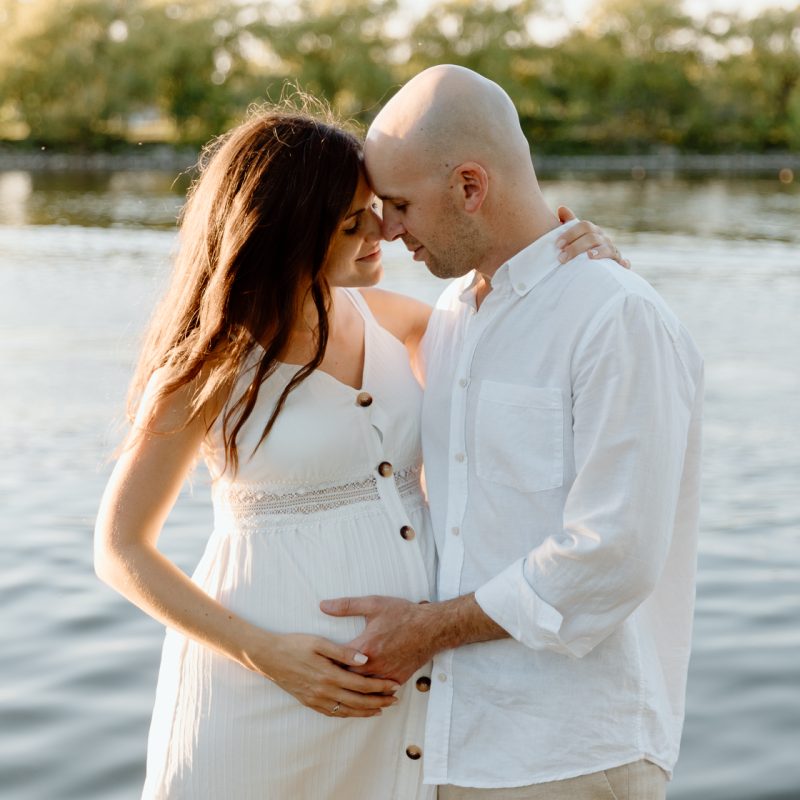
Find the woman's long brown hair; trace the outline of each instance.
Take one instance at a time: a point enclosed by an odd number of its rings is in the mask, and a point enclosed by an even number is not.
[[[200,159],[200,175],[191,188],[181,219],[179,248],[170,285],[150,323],[129,394],[128,413],[134,419],[146,385],[156,370],[160,370],[156,401],[191,383],[192,392],[187,425],[201,415],[212,398],[224,398],[223,429],[226,468],[238,469],[237,436],[254,408],[261,385],[274,371],[287,346],[307,291],[313,299],[319,319],[314,357],[297,372],[284,389],[263,430],[259,445],[266,439],[289,394],[321,364],[328,341],[330,290],[322,270],[332,239],[353,200],[362,168],[361,143],[318,105],[313,111],[276,107],[260,112],[207,147]],[[265,348],[246,390],[231,403],[233,387],[256,341]]]

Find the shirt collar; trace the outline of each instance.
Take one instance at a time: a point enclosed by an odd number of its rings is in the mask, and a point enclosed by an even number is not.
[[[559,250],[555,243],[561,234],[580,221],[576,219],[560,225],[537,239],[512,257],[500,270],[507,266],[508,280],[514,292],[520,297],[525,295],[533,289],[536,285],[562,263],[558,260]]]
[[[458,295],[458,298],[461,302],[470,306],[474,309],[476,305],[475,296],[475,287],[480,280],[481,277],[477,270],[473,270],[471,279],[467,282],[467,275],[462,280],[464,281],[464,285]]]
[[[492,279],[492,292],[508,286],[520,297],[525,295],[552,271],[562,263],[558,261],[559,250],[554,243],[560,235],[581,220],[575,219],[562,224],[537,239],[513,256],[498,269]],[[458,296],[462,303],[475,307],[475,286],[480,280],[480,273],[474,270],[471,279],[464,277],[464,284]]]

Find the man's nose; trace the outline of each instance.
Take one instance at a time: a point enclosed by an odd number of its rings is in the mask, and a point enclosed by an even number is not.
[[[383,209],[382,232],[383,238],[388,241],[392,241],[403,235],[405,229],[398,213],[390,208],[388,204],[384,204]]]

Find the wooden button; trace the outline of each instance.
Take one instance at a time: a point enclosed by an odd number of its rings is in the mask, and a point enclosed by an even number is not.
[[[362,392],[357,395],[356,400],[357,405],[363,407],[367,407],[371,405],[373,401],[372,395],[366,392]]]
[[[403,539],[408,541],[413,540],[416,534],[414,530],[411,526],[405,525],[400,528],[400,534]]]
[[[413,760],[417,760],[421,757],[422,753],[421,749],[415,745],[411,745],[406,748],[406,753],[407,757]]]
[[[383,477],[390,477],[393,473],[393,468],[391,463],[384,461],[379,464],[377,470],[379,474]]]
[[[416,685],[417,690],[424,693],[429,691],[431,684],[431,680],[428,676],[423,676],[418,678],[415,685]]]

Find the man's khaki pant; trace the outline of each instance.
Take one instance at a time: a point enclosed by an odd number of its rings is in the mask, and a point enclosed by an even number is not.
[[[640,760],[623,766],[570,779],[537,784],[525,787],[486,789],[451,786],[439,786],[438,800],[664,800],[666,788],[666,775],[659,767],[648,761]]]

